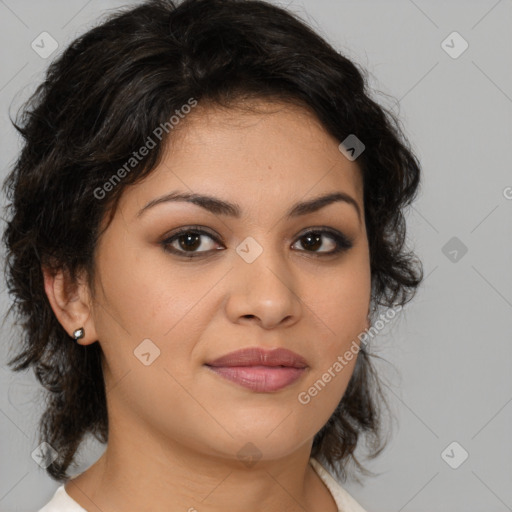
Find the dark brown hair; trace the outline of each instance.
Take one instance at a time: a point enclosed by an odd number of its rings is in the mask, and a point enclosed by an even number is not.
[[[299,18],[282,9],[259,0],[185,0],[177,5],[169,0],[152,0],[114,13],[73,42],[49,67],[45,77],[13,123],[23,137],[24,146],[4,184],[9,216],[3,239],[6,249],[6,281],[13,300],[9,313],[14,310],[23,328],[18,355],[9,362],[15,372],[32,367],[48,398],[39,426],[40,441],[47,441],[59,454],[46,470],[54,480],[65,481],[77,450],[87,433],[107,443],[108,421],[100,343],[84,346],[73,342],[54,315],[45,292],[41,265],[67,271],[73,279],[84,269],[93,291],[94,251],[100,236],[102,221],[113,216],[124,188],[145,178],[160,162],[164,143],[173,142],[171,131],[100,200],[97,193],[159,126],[167,123],[176,110],[194,98],[199,104],[233,106],[245,98],[276,99],[300,104],[314,113],[326,130],[341,142],[352,133],[366,145],[357,162],[363,176],[365,216],[370,252],[373,305],[391,307],[407,303],[423,278],[422,263],[406,248],[404,209],[414,199],[419,185],[420,166],[404,135],[398,117],[371,99],[366,72],[334,49]],[[373,457],[382,451],[382,410],[384,397],[368,352],[362,347],[349,385],[333,416],[315,436],[311,455],[322,459],[344,480],[348,463],[352,460],[363,473],[368,473],[353,454],[361,434],[365,436]]]

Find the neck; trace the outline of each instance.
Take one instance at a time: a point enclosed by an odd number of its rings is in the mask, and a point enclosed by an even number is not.
[[[132,424],[128,430],[120,428],[110,431],[107,449],[97,462],[86,471],[66,484],[65,489],[70,496],[89,512],[134,511],[140,512],[146,510],[154,512],[173,510],[196,512],[218,512],[228,510],[276,512],[286,510],[290,512],[312,510],[318,507],[319,497],[332,503],[332,497],[327,497],[325,488],[309,463],[312,440],[287,456],[269,460],[263,456],[253,463],[217,453],[206,454],[167,438],[163,439],[157,435]]]

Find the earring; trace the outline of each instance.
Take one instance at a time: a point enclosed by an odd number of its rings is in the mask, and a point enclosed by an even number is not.
[[[75,339],[75,341],[79,341],[77,340],[80,339],[84,337],[85,333],[84,328],[82,327],[78,329],[76,329],[73,333],[73,335]]]

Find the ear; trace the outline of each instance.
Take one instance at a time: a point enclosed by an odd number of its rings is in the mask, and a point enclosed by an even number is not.
[[[85,280],[81,274],[77,282],[73,282],[67,270],[61,269],[53,272],[48,268],[43,266],[41,267],[43,274],[45,291],[56,318],[72,339],[74,339],[74,331],[80,327],[84,328],[85,334],[83,338],[77,340],[76,342],[83,345],[89,345],[98,340],[92,313],[92,304],[90,291]]]

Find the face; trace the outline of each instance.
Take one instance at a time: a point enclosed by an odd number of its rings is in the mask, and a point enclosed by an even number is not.
[[[286,456],[312,440],[329,418],[345,392],[357,358],[345,362],[341,370],[331,370],[366,327],[370,295],[370,269],[367,237],[365,229],[362,180],[356,163],[345,158],[338,149],[339,141],[328,134],[310,113],[295,107],[265,102],[258,104],[258,112],[197,106],[176,133],[161,163],[145,180],[125,189],[114,219],[99,241],[96,252],[96,291],[89,319],[105,356],[104,369],[108,392],[109,412],[123,428],[155,433],[159,438],[200,453],[234,459],[245,444],[252,443],[266,460]],[[308,364],[295,381],[277,390],[255,390],[225,378],[205,364],[228,353],[249,347],[269,350],[282,347],[301,355]],[[211,201],[198,205],[182,200],[154,201],[171,193],[205,195],[232,205],[229,209]],[[341,194],[341,199],[311,208],[294,208],[298,204],[329,194]],[[320,378],[316,393],[307,393]]]

